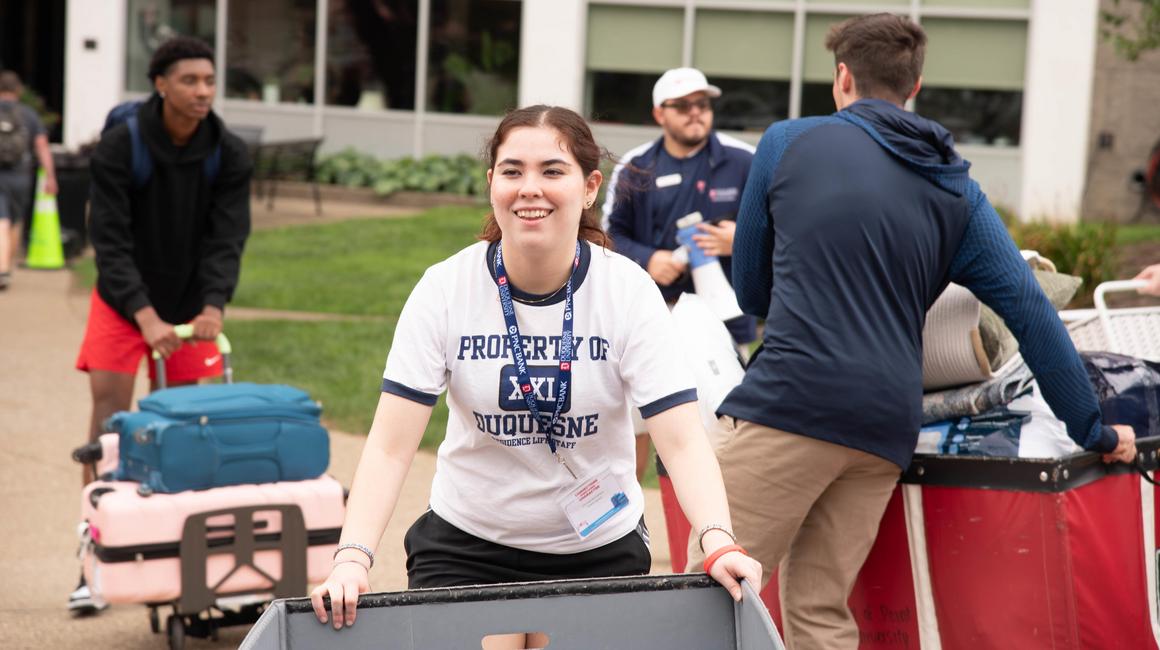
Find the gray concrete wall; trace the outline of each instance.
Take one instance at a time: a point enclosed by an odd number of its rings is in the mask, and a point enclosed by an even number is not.
[[[1098,45],[1093,91],[1089,167],[1083,206],[1083,218],[1087,220],[1110,220],[1124,223],[1135,217],[1142,197],[1130,180],[1133,172],[1144,168],[1151,149],[1160,138],[1160,50],[1145,53],[1135,62],[1128,62],[1116,53],[1111,43],[1101,38]],[[1152,208],[1144,212],[1143,219],[1150,222],[1160,221],[1160,211]],[[1101,9],[1107,10],[1113,7],[1113,0],[1102,0]],[[1126,3],[1129,8],[1136,3]]]

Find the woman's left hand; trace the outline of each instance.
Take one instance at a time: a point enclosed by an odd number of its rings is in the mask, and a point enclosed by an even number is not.
[[[763,568],[758,561],[738,551],[732,551],[721,556],[712,565],[709,575],[727,589],[736,602],[740,602],[742,597],[742,590],[738,580],[747,579],[754,590],[761,590]]]

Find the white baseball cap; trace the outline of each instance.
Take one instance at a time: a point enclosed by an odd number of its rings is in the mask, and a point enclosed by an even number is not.
[[[654,86],[653,93],[654,107],[659,107],[666,101],[682,97],[697,92],[705,92],[709,97],[714,98],[720,97],[722,93],[719,87],[709,84],[704,74],[699,70],[692,68],[675,68],[667,71],[660,77]]]

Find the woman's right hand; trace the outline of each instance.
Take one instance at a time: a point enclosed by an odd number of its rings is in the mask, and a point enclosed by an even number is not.
[[[326,581],[312,590],[310,596],[315,613],[321,623],[327,623],[328,618],[323,599],[324,595],[329,595],[331,603],[331,612],[335,630],[341,629],[344,625],[352,626],[355,621],[358,596],[369,591],[369,569],[361,561],[347,560],[335,564],[330,575]]]

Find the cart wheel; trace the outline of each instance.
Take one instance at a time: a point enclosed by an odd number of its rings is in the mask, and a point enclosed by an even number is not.
[[[159,634],[161,630],[160,629],[159,615],[156,607],[149,607],[149,618],[150,628],[153,634]]]
[[[168,642],[170,650],[183,650],[185,635],[185,626],[182,618],[174,614],[169,616],[166,623],[166,629],[168,637]]]

